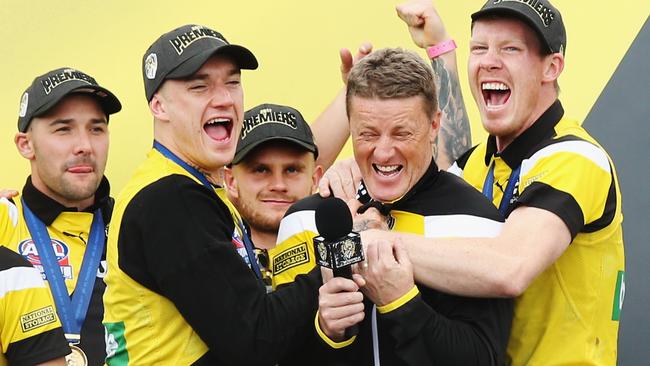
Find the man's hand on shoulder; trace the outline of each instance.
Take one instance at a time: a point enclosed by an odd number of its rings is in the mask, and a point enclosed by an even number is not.
[[[17,190],[9,189],[0,189],[0,198],[5,198],[9,199],[17,196],[19,192]]]
[[[356,198],[357,189],[362,179],[361,173],[357,164],[354,158],[350,158],[338,161],[329,168],[324,174],[319,183],[319,194],[323,197],[327,197],[333,195],[346,201]]]

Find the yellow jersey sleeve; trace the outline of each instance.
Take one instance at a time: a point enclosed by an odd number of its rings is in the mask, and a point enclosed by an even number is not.
[[[0,248],[0,325],[1,329],[0,340],[3,354],[7,353],[12,344],[40,335],[54,329],[61,327],[50,293],[41,276],[40,272],[26,262],[22,257],[6,248]]]
[[[546,209],[556,214],[567,224],[573,238],[587,225],[607,216],[612,216],[616,206],[615,191],[615,183],[609,158],[602,148],[593,143],[577,138],[567,136],[542,148],[530,157],[522,162],[520,175],[519,196],[516,204]]]
[[[305,274],[312,270],[315,266],[313,238],[318,235],[316,230],[313,210],[305,210],[292,212],[283,218],[281,222],[276,246],[268,251],[270,263],[270,268],[272,272],[272,284],[274,289],[281,285],[293,282],[296,276],[301,274]]]

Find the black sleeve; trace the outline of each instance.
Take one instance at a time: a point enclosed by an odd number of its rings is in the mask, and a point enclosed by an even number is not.
[[[377,313],[380,334],[388,334],[388,339],[381,343],[390,343],[389,349],[394,349],[395,365],[501,365],[505,363],[505,354],[512,318],[513,303],[511,299],[468,298],[444,294],[424,289],[428,304],[421,293],[399,308],[384,314]],[[383,344],[382,349],[388,348]]]
[[[42,363],[66,356],[70,353],[70,348],[65,339],[62,328],[57,328],[17,342],[11,343],[8,347],[5,356],[9,365],[28,366]]]
[[[367,358],[361,347],[359,347],[360,342],[355,342],[342,348],[334,349],[321,338],[315,327],[315,322],[316,314],[314,313],[308,328],[304,333],[302,338],[297,342],[292,344],[291,348],[285,357],[280,361],[279,366],[325,366],[364,365],[361,361]],[[373,304],[368,301],[364,301],[364,304],[367,308]],[[361,331],[367,330],[363,326],[363,322],[359,324]],[[280,289],[291,284],[285,284],[277,288]],[[357,338],[369,339],[371,338],[359,336]]]
[[[124,214],[120,236],[120,267],[129,275],[152,290],[170,299],[216,357],[225,364],[252,365],[276,363],[310,326],[316,310],[318,289],[321,283],[320,272],[316,270],[307,275],[299,276],[293,285],[267,295],[264,284],[258,280],[237,252],[232,241],[234,226],[232,218],[225,204],[212,192],[184,176],[169,176],[142,190],[129,204]],[[130,242],[131,249],[121,241]]]
[[[375,365],[374,361],[372,339],[372,324],[371,320],[372,314],[372,310],[374,305],[368,298],[364,297],[364,310],[365,316],[363,321],[358,324],[357,333],[354,340],[349,344],[343,347],[335,349],[328,344],[316,333],[315,335],[316,341],[313,346],[314,352],[317,356],[319,366],[345,366],[352,365],[356,366],[371,365]],[[381,365],[392,365],[391,361],[385,362],[382,359]]]

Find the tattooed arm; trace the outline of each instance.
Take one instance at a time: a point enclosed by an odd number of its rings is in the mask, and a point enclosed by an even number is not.
[[[353,222],[353,226],[352,231],[359,233],[360,232],[372,229],[384,230],[388,230],[387,219],[382,217],[378,218],[370,218],[364,217],[366,218],[355,218]]]
[[[434,145],[434,155],[436,162],[441,169],[445,169],[452,165],[456,159],[471,147],[471,135],[469,122],[462,95],[456,67],[455,52],[443,55],[431,60],[434,73],[435,83],[439,86],[438,93],[438,97],[439,109],[442,111],[441,126]]]
[[[442,113],[441,128],[434,146],[434,156],[438,165],[441,169],[446,169],[463,153],[471,147],[471,139],[469,122],[463,100],[458,77],[455,52],[451,51],[439,56],[432,60],[432,66],[438,91],[439,108]],[[423,49],[450,39],[438,14],[430,0],[413,0],[398,5],[396,9],[399,17],[406,23],[412,38],[416,45]]]

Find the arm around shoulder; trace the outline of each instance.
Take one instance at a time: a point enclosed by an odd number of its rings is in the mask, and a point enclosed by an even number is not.
[[[266,288],[246,264],[233,243],[233,220],[227,207],[211,192],[187,178],[170,178],[164,182],[160,181],[158,191],[144,193],[131,201],[132,206],[127,208],[122,225],[143,218],[138,225],[127,225],[140,232],[120,232],[120,238],[130,239],[129,245],[140,238],[141,253],[132,253],[131,258],[144,258],[144,264],[130,272],[130,276],[170,300],[178,311],[214,354],[228,364],[259,364],[276,362],[284,356],[294,342],[302,338],[302,332],[310,329],[317,304],[317,290],[320,283],[320,274],[315,272],[307,276],[302,276],[289,288],[266,295]],[[146,265],[146,272],[141,271]]]
[[[523,293],[538,275],[554,263],[567,248],[572,239],[568,227],[558,216],[546,210],[530,207],[520,206],[512,212],[504,225],[500,234],[493,238],[451,238],[447,239],[427,238],[418,235],[401,234],[405,243],[414,266],[415,277],[417,281],[438,290],[461,295],[487,297],[515,297]]]

